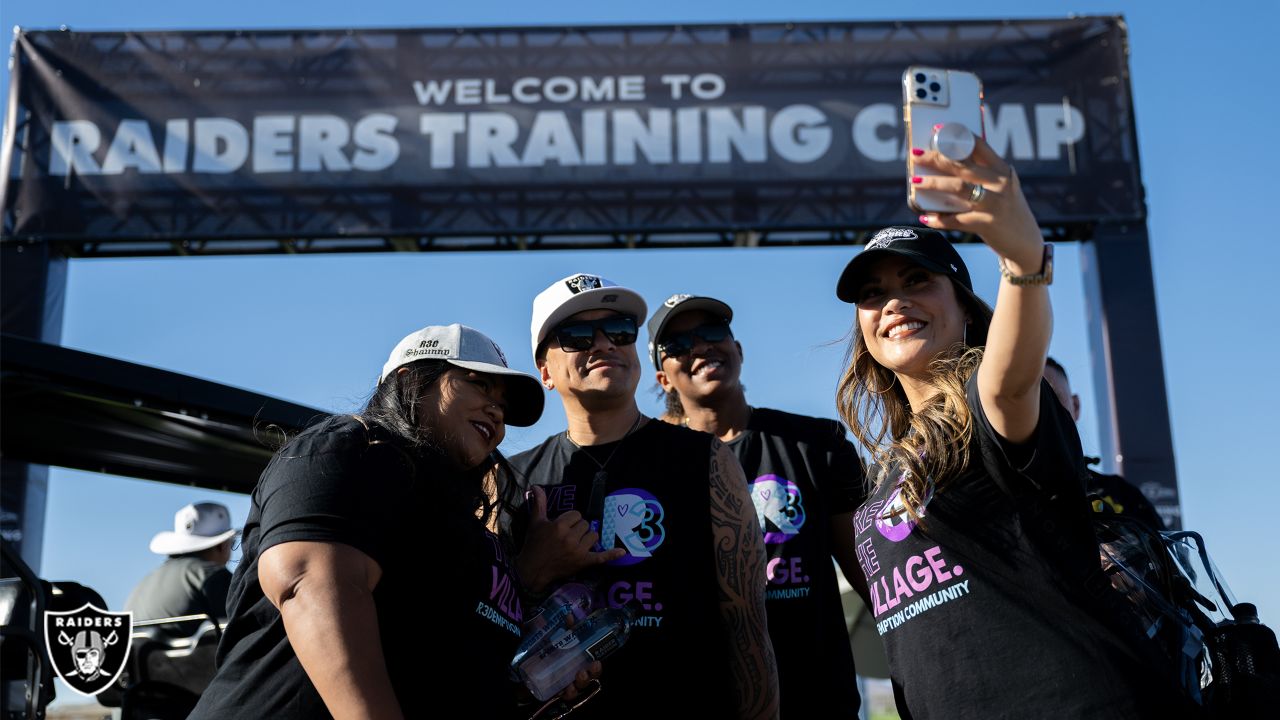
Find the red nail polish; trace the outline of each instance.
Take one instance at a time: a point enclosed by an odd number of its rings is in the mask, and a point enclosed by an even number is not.
[[[918,219],[922,224],[927,225],[930,223],[930,219],[928,215],[920,215]]]
[[[933,130],[936,131],[944,127],[944,124],[940,123],[933,126]]]
[[[914,184],[918,184],[922,183],[922,177],[917,176],[913,176],[910,181]]]
[[[922,156],[925,151],[920,148],[913,148],[911,151],[914,156]]]

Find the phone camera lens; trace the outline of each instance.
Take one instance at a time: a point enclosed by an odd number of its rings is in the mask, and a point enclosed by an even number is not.
[[[915,93],[918,98],[922,99],[926,98],[927,94],[926,90],[922,88],[918,88]]]
[[[916,73],[915,78],[916,82],[921,84],[925,83],[926,79],[926,75],[923,73]]]
[[[932,82],[929,86],[930,90],[936,93],[941,90],[941,85],[937,82]]]

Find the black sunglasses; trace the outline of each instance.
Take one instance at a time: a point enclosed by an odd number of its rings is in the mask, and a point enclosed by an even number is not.
[[[665,340],[658,345],[659,350],[667,357],[678,358],[690,353],[698,338],[708,343],[718,343],[730,336],[730,328],[727,322],[721,321],[703,324],[687,331],[667,336]]]
[[[602,332],[608,340],[616,346],[624,346],[633,344],[637,341],[638,331],[637,317],[627,315],[613,315],[593,320],[566,322],[556,327],[553,331],[561,349],[566,352],[580,352],[588,350],[594,345],[596,331]]]

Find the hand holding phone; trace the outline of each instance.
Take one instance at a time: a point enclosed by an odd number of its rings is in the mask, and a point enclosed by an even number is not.
[[[919,189],[909,181],[911,177],[937,174],[931,169],[916,165],[911,149],[938,150],[951,158],[966,157],[972,150],[972,136],[985,137],[981,81],[974,73],[957,70],[913,66],[907,68],[902,77],[904,117],[906,127],[907,151],[908,203],[917,212],[955,213],[967,210],[966,203],[953,195]],[[968,152],[964,152],[966,139],[968,143]]]

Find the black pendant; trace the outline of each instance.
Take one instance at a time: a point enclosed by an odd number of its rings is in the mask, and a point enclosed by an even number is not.
[[[606,483],[608,478],[607,472],[602,468],[594,474],[591,492],[587,507],[587,511],[586,515],[589,521],[599,521],[602,517]]]

